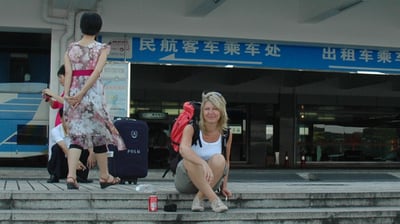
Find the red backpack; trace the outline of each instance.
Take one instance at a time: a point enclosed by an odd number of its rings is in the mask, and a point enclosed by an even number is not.
[[[188,101],[183,104],[183,110],[175,120],[172,126],[171,132],[170,133],[171,145],[174,151],[178,152],[183,133],[184,128],[189,124],[193,125],[193,127],[195,131],[192,141],[193,144],[197,144],[196,142],[198,139],[199,132],[199,128],[198,124],[200,116],[200,108],[201,104],[200,102],[192,101]]]
[[[165,171],[162,177],[164,178],[166,174],[170,171],[175,175],[177,166],[179,162],[182,158],[179,152],[179,148],[183,133],[184,128],[189,124],[193,125],[194,130],[194,134],[192,140],[192,144],[197,144],[197,140],[201,146],[199,135],[199,126],[198,124],[200,116],[200,109],[201,103],[194,101],[188,101],[183,104],[183,110],[173,122],[170,134],[170,141],[171,143],[169,147],[169,156],[168,160],[169,166]]]
[[[169,156],[168,163],[169,161],[169,166],[165,171],[162,177],[164,177],[171,170],[175,176],[177,166],[179,162],[182,158],[179,152],[179,148],[181,141],[184,129],[188,124],[192,125],[194,129],[194,133],[192,139],[192,145],[198,145],[202,146],[199,136],[200,132],[199,125],[200,115],[200,111],[201,103],[196,101],[188,101],[183,104],[183,110],[174,121],[171,129],[170,136],[171,144],[169,148]],[[229,129],[225,130],[222,138],[222,152],[225,156],[226,144],[227,140],[229,136]]]

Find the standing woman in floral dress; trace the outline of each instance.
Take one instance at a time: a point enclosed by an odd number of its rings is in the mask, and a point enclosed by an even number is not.
[[[105,103],[104,87],[100,75],[106,63],[107,57],[110,51],[110,46],[96,41],[95,37],[100,32],[102,25],[102,20],[99,14],[92,12],[87,12],[82,15],[80,22],[80,27],[83,34],[82,38],[78,41],[70,44],[66,52],[64,59],[65,68],[64,111],[64,116],[68,125],[70,142],[68,157],[68,164],[67,189],[79,189],[76,179],[76,169],[82,150],[87,149],[92,146],[99,169],[99,177],[100,187],[103,188],[119,183],[120,179],[109,174],[108,170],[107,151],[107,144],[116,144],[121,151],[126,148],[118,132],[114,126]]]

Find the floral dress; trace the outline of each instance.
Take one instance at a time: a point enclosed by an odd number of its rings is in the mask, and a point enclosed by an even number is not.
[[[111,130],[115,129],[107,108],[106,102],[106,98],[104,94],[104,85],[99,77],[94,84],[86,93],[76,108],[72,108],[68,103],[64,102],[64,116],[69,128],[69,135],[71,144],[79,145],[85,149],[92,147],[110,144],[117,145],[119,150],[126,149],[120,135],[115,134],[113,135]],[[70,44],[67,50],[67,54],[72,66],[72,79],[70,89],[70,96],[76,95],[83,87],[95,68],[99,57],[103,50],[110,52],[110,46],[95,41],[87,46],[80,45],[76,42]]]

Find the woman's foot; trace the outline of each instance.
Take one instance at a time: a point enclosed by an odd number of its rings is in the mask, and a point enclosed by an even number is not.
[[[119,184],[121,180],[120,179],[119,177],[114,177],[111,175],[109,175],[108,178],[100,178],[100,185],[101,189],[103,189],[112,185],[114,185]]]
[[[192,204],[191,210],[194,212],[200,212],[204,211],[204,200],[200,199],[196,196],[193,201]]]
[[[219,213],[224,212],[228,210],[228,207],[219,199],[221,198],[219,198],[215,199],[215,200],[211,202],[211,207],[214,212]]]
[[[67,178],[67,189],[77,189],[75,190],[79,189],[79,185],[77,183],[76,178],[75,178],[71,176],[70,176],[68,177]]]

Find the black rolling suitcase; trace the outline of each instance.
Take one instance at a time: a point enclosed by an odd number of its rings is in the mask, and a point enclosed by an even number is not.
[[[124,184],[125,182],[137,184],[137,179],[140,178],[146,177],[148,172],[148,126],[146,122],[139,120],[124,118],[119,118],[114,121],[115,126],[119,132],[127,148],[126,150],[120,151],[114,146],[109,146],[109,156],[108,161],[109,171],[111,175],[121,178],[121,183]]]

